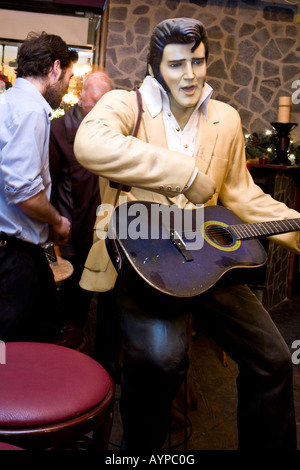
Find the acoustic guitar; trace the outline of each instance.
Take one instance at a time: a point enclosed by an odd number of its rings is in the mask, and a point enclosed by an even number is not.
[[[126,281],[134,284],[138,289],[140,278],[154,288],[166,294],[179,297],[192,297],[203,293],[218,283],[248,283],[254,280],[256,272],[267,262],[267,254],[259,240],[260,237],[300,230],[300,218],[247,224],[231,211],[223,206],[211,206],[188,210],[176,208],[173,213],[168,206],[146,201],[131,201],[116,208],[110,222],[106,242],[108,252],[116,268]]]

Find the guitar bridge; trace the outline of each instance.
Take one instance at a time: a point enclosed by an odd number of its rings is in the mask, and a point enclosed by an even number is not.
[[[172,229],[170,229],[170,238],[173,244],[180,252],[184,257],[186,261],[193,261],[194,258],[192,256],[185,243],[180,235],[176,230]]]

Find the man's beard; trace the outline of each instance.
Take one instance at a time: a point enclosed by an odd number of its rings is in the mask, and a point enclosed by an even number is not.
[[[46,91],[44,95],[44,97],[51,107],[53,109],[57,109],[60,105],[62,98],[66,93],[68,88],[63,81],[58,81],[55,86],[49,86]]]

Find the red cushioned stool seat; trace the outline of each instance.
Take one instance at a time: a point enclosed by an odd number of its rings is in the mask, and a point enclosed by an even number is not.
[[[5,450],[11,451],[20,450],[25,450],[21,448],[13,445],[1,442],[0,443],[0,451]]]
[[[107,448],[112,421],[112,413],[114,393],[114,385],[110,376],[101,365],[90,357],[78,351],[53,344],[21,342],[6,343],[6,364],[0,365],[0,439],[11,444],[20,446],[26,449],[41,449],[73,446],[74,442],[92,431],[99,448],[103,449]]]

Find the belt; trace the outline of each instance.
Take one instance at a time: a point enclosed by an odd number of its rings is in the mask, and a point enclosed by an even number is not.
[[[29,246],[33,245],[31,243],[21,239],[14,236],[8,235],[5,233],[4,232],[0,232],[0,248],[6,246],[7,244],[11,245],[20,246]]]
[[[7,243],[7,235],[1,232],[0,233],[0,247],[2,247],[6,245]]]

